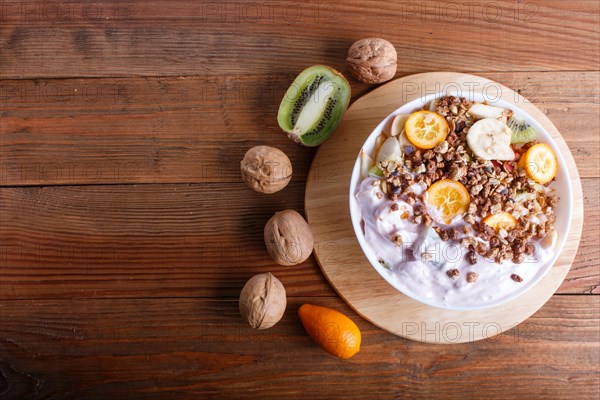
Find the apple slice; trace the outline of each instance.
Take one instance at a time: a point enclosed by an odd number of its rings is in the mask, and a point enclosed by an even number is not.
[[[392,136],[387,139],[381,146],[377,155],[376,159],[376,163],[384,161],[399,161],[402,159],[401,155],[401,151],[399,142],[397,138]]]
[[[409,116],[404,114],[400,114],[400,115],[395,116],[392,122],[391,129],[391,136],[395,137],[399,137],[404,129],[406,121],[407,120]]]
[[[369,172],[370,170],[375,164],[374,160],[365,152],[361,149],[360,161],[361,159],[361,178],[363,179],[369,176]]]

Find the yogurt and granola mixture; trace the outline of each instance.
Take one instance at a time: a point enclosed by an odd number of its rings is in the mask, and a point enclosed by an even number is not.
[[[475,307],[504,298],[516,290],[525,282],[535,279],[543,267],[553,257],[557,239],[554,210],[559,200],[551,186],[558,167],[556,156],[550,146],[536,142],[537,134],[533,128],[517,119],[510,110],[449,96],[438,99],[426,109],[407,116],[397,116],[378,140],[374,154],[361,154],[362,180],[355,195],[361,215],[364,238],[379,260],[403,289],[429,302],[462,307]]]

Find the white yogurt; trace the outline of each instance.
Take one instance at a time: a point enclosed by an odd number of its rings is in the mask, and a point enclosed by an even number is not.
[[[376,178],[367,177],[359,184],[356,194],[356,198],[363,229],[364,239],[373,252],[386,268],[389,275],[397,284],[401,291],[429,303],[441,304],[450,307],[472,308],[499,301],[509,296],[538,275],[553,255],[553,247],[542,247],[539,240],[532,242],[536,250],[533,256],[527,256],[523,263],[515,264],[508,260],[500,264],[478,255],[477,265],[471,265],[466,258],[467,250],[455,241],[433,243],[429,240],[425,255],[419,259],[413,254],[414,246],[425,226],[411,223],[413,208],[402,200],[392,201],[383,194],[379,186],[373,185]],[[467,283],[466,274],[472,271],[479,275],[475,283]],[[399,247],[389,239],[395,235],[402,237],[403,245]],[[460,275],[455,279],[449,278],[446,271],[457,269]],[[464,224],[460,216],[452,221],[451,226],[460,226]],[[513,273],[522,277],[523,282],[516,282],[510,278]],[[393,212],[391,208],[395,202],[400,208]]]

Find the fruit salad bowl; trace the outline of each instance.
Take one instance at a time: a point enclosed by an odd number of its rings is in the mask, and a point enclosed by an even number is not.
[[[465,109],[473,108],[469,127],[459,127],[452,121],[447,131],[467,133],[461,151],[480,168],[487,182],[498,177],[515,180],[504,185],[493,182],[492,190],[476,188],[478,176],[473,177],[471,169],[460,170],[460,163],[445,158],[445,176],[433,175],[432,181],[423,183],[424,191],[408,199],[395,187],[375,180],[402,179],[402,173],[389,167],[389,159],[414,160],[415,153],[446,157],[446,136],[436,141],[436,124],[445,125],[444,117],[414,121],[421,110],[435,112],[435,101],[443,98],[446,93],[436,93],[409,101],[382,120],[367,138],[358,154],[351,174],[349,194],[350,214],[355,235],[362,250],[372,267],[393,287],[405,295],[430,306],[454,310],[476,310],[496,306],[517,298],[538,283],[554,265],[565,244],[572,217],[572,188],[565,161],[556,144],[544,127],[518,106],[501,99],[489,105],[480,93],[468,93],[464,98]],[[410,182],[425,167],[409,164]],[[410,138],[412,125],[419,126],[425,134]],[[533,216],[519,215],[518,205]],[[469,221],[470,214],[477,212],[477,221]],[[550,213],[551,225],[546,219],[544,212]],[[536,200],[552,204],[535,205]],[[536,214],[527,207],[533,207],[540,212]]]

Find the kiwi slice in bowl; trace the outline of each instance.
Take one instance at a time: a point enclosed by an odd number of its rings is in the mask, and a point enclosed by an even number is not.
[[[527,143],[536,140],[538,135],[537,131],[527,123],[516,118],[513,116],[507,121],[507,126],[511,129],[512,133],[511,138],[511,144],[518,144]]]
[[[306,146],[317,146],[327,140],[339,124],[349,104],[351,92],[350,85],[342,74],[329,67],[321,65],[317,65],[308,68],[301,72],[288,89],[280,105],[278,113],[278,124],[288,135],[291,139]]]

